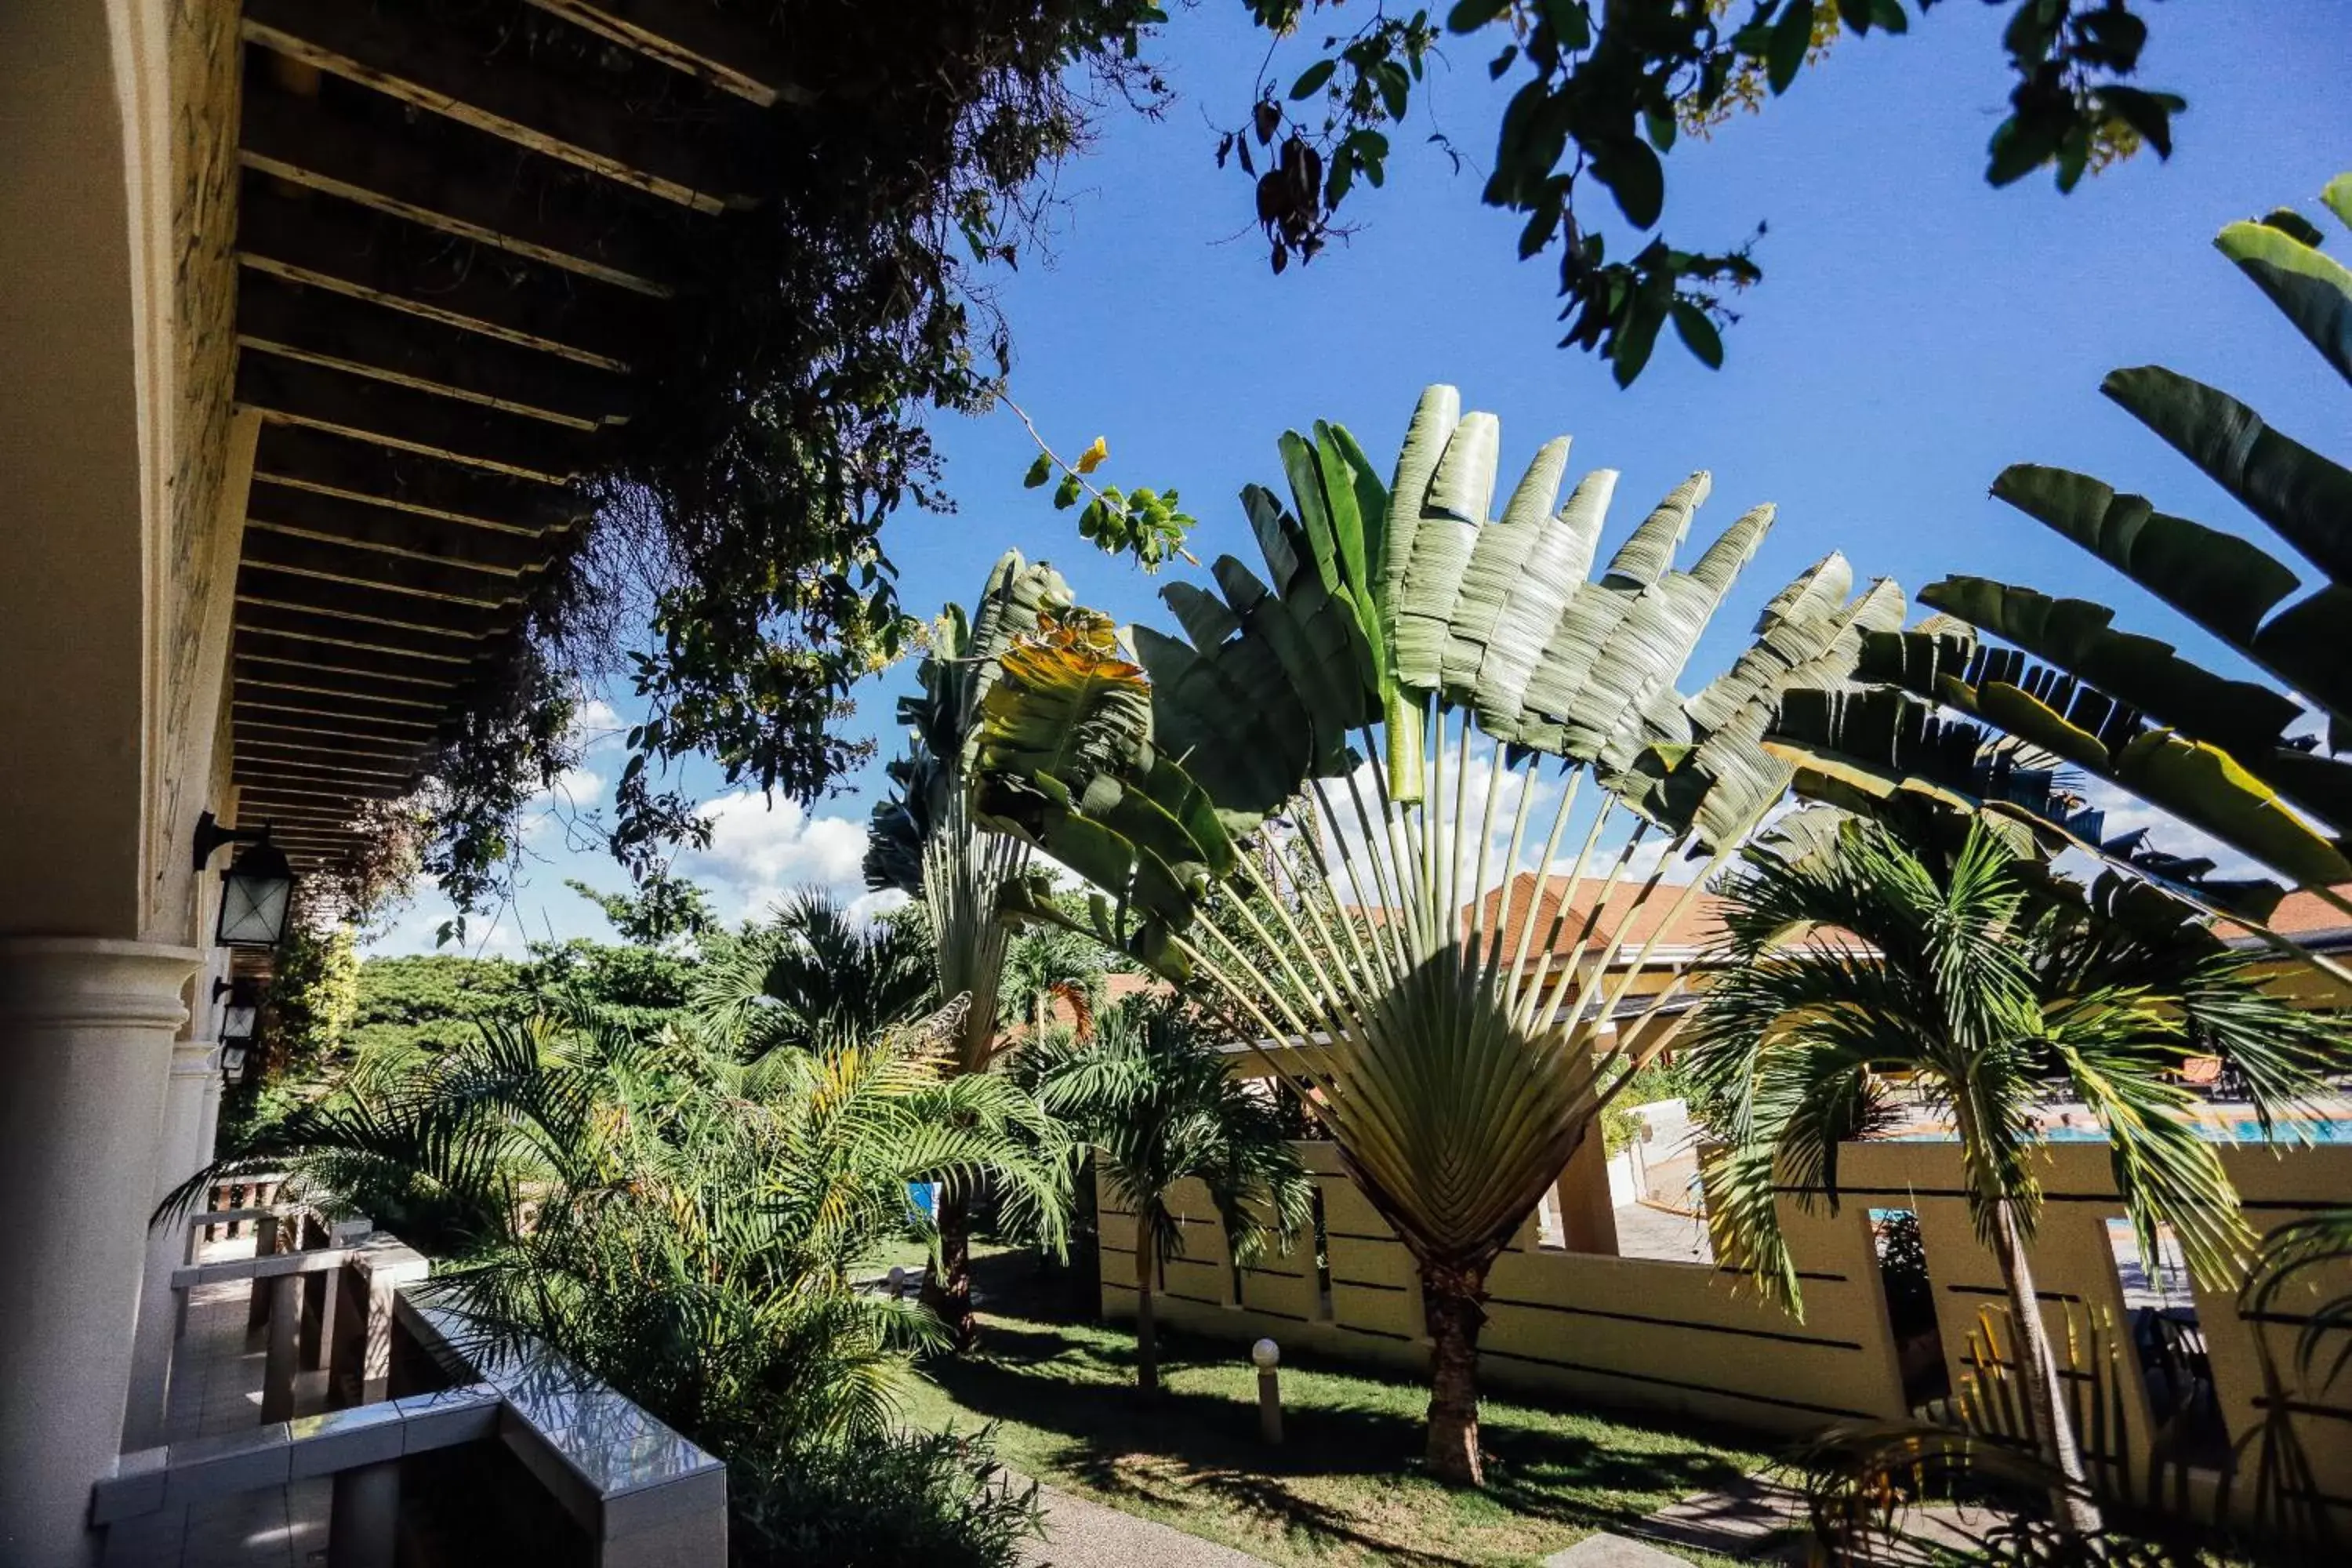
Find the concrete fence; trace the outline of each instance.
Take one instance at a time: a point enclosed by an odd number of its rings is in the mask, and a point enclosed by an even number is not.
[[[1480,1374],[1486,1386],[1669,1416],[1723,1421],[1788,1438],[1842,1421],[1910,1415],[1874,1226],[1874,1212],[1908,1211],[1919,1219],[1947,1381],[1957,1389],[1969,1371],[1969,1336],[1988,1307],[2005,1329],[2001,1275],[1970,1226],[1955,1143],[1917,1142],[1847,1144],[1841,1152],[1841,1205],[1784,1194],[1781,1213],[1803,1289],[1801,1316],[1769,1303],[1733,1268],[1544,1246],[1533,1218],[1491,1270]],[[2063,1347],[2069,1329],[2101,1321],[2122,1349],[2126,1455],[2141,1478],[2158,1451],[2183,1457],[2184,1389],[2159,1385],[2134,1345],[2158,1317],[2207,1389],[2206,1410],[2221,1426],[2195,1456],[2207,1491],[2270,1411],[2255,1336],[2263,1335],[2293,1384],[2294,1341],[2320,1296],[2352,1289],[2352,1274],[2315,1279],[2259,1323],[2239,1314],[2233,1280],[2219,1290],[2175,1284],[2175,1300],[2158,1310],[2146,1300],[2165,1260],[2130,1258],[2109,1222],[2122,1215],[2104,1142],[2046,1144],[2041,1171],[2047,1204],[2032,1255],[2046,1320]],[[1416,1373],[1425,1369],[1427,1343],[1413,1259],[1343,1171],[1329,1143],[1297,1144],[1318,1186],[1321,1247],[1311,1235],[1246,1269],[1234,1268],[1205,1190],[1191,1184],[1177,1195],[1185,1251],[1167,1266],[1154,1300],[1164,1324],[1241,1342],[1270,1334],[1284,1344]],[[2285,1148],[2223,1145],[2221,1152],[2257,1232],[2326,1205],[2352,1203],[2352,1145]],[[2352,1524],[2352,1372],[2332,1387],[2284,1390],[2293,1427],[2314,1468],[2315,1496]],[[1102,1308],[1108,1318],[1132,1318],[1135,1307],[1134,1219],[1100,1191]]]
[[[90,1522],[110,1529],[106,1562],[179,1561],[147,1555],[151,1522],[164,1525],[201,1502],[327,1476],[331,1479],[328,1568],[486,1562],[527,1540],[530,1562],[576,1563],[583,1568],[721,1568],[728,1557],[725,1466],[606,1385],[540,1344],[485,1334],[457,1313],[418,1298],[432,1270],[429,1260],[364,1220],[332,1221],[295,1203],[207,1210],[184,1220],[190,1238],[251,1226],[257,1244],[253,1256],[185,1264],[168,1281],[183,1303],[196,1288],[252,1281],[251,1325],[267,1345],[257,1426],[125,1451],[92,1488]],[[459,1542],[436,1543],[407,1527],[403,1492],[428,1498],[463,1492],[478,1508]],[[296,1415],[296,1375],[303,1369],[326,1372],[325,1410]]]

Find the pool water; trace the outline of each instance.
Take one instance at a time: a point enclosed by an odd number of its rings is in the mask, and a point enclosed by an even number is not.
[[[2274,1121],[2273,1133],[2266,1141],[2260,1122],[2250,1116],[2230,1120],[2201,1118],[2197,1122],[2200,1136],[2209,1141],[2244,1143],[2295,1142],[2298,1131],[2305,1140],[2316,1144],[2352,1143],[2352,1119],[2281,1118]],[[2042,1141],[2056,1142],[2105,1142],[2104,1131],[2078,1126],[2053,1126],[2042,1129]],[[1891,1142],[1950,1142],[1956,1135],[1948,1128],[1930,1127],[1909,1130],[1895,1135]]]

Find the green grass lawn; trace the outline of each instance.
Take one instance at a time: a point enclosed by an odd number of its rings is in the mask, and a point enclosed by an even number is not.
[[[1021,1473],[1284,1564],[1528,1564],[1596,1530],[1634,1521],[1683,1496],[1727,1484],[1769,1461],[1767,1455],[1721,1434],[1647,1426],[1597,1415],[1489,1397],[1483,1411],[1489,1484],[1484,1492],[1457,1489],[1423,1476],[1420,1468],[1425,1390],[1411,1381],[1313,1360],[1283,1367],[1286,1443],[1270,1450],[1256,1437],[1255,1374],[1241,1345],[1162,1333],[1162,1393],[1149,1398],[1134,1390],[1133,1336],[1125,1328],[1053,1321],[992,1290],[978,1355],[936,1364],[908,1401],[908,1417],[918,1426],[968,1431],[992,1423],[998,1456]]]

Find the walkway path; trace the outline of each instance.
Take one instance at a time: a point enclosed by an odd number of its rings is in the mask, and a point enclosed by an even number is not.
[[[1041,1484],[1038,1497],[1045,1510],[1048,1540],[1028,1546],[1023,1561],[1032,1568],[1267,1568],[1260,1558]]]
[[[104,1560],[109,1568],[307,1568],[323,1563],[332,1481],[322,1478],[283,1488],[244,1492],[199,1503],[184,1511],[166,1510],[125,1522],[111,1529]],[[166,1416],[166,1440],[176,1444],[258,1427],[265,1353],[261,1339],[247,1335],[252,1285],[240,1281],[200,1287],[190,1294],[185,1333],[178,1344]],[[209,1263],[253,1255],[251,1234],[205,1244],[197,1260]],[[295,1409],[307,1414],[323,1406],[325,1373],[298,1373]]]

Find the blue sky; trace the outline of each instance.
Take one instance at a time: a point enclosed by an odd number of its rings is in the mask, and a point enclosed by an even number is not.
[[[1321,417],[1346,424],[1385,461],[1423,384],[1446,380],[1501,418],[1508,472],[1553,434],[1572,434],[1571,471],[1622,470],[1612,530],[1620,531],[1694,468],[1715,477],[1691,546],[1759,500],[1778,503],[1780,521],[1684,679],[1686,690],[1721,667],[1769,593],[1831,548],[1911,589],[1959,571],[2106,600],[2123,623],[2226,665],[2227,656],[2119,577],[1985,493],[2003,465],[2031,459],[2086,470],[2211,524],[2259,526],[2095,390],[2108,368],[2156,362],[2236,392],[2292,433],[2341,456],[2343,385],[2209,243],[2222,223],[2312,196],[2352,161],[2351,6],[2339,0],[2176,0],[2154,6],[2143,80],[2189,98],[2168,164],[2146,155],[2060,197],[2044,176],[2001,192],[1982,184],[1983,150],[2011,85],[1997,39],[2008,5],[1941,5],[1906,38],[1845,39],[1783,100],[1670,155],[1665,232],[1686,247],[1727,247],[1768,221],[1757,255],[1768,276],[1742,302],[1721,372],[1702,368],[1668,338],[1634,387],[1619,391],[1600,362],[1559,350],[1551,260],[1515,261],[1517,222],[1476,202],[1500,101],[1475,48],[1457,48],[1397,146],[1388,187],[1356,198],[1358,232],[1307,268],[1272,277],[1242,174],[1213,165],[1213,123],[1239,119],[1265,48],[1232,0],[1178,11],[1158,50],[1179,99],[1159,121],[1108,110],[1097,145],[1061,171],[1050,254],[993,281],[1017,344],[1012,392],[1066,455],[1106,436],[1110,483],[1176,488],[1201,521],[1193,552],[1256,558],[1234,497],[1246,481],[1278,482],[1274,438]],[[1153,579],[1097,552],[1021,477],[1035,450],[1016,418],[938,420],[953,516],[905,512],[884,533],[911,611],[970,598],[1007,545],[1054,561],[1087,604],[1167,625]],[[733,917],[812,882],[852,895],[880,762],[813,808],[727,794],[712,769],[689,767],[686,786],[715,802],[714,848],[680,860]],[[526,938],[601,933],[602,918],[562,882],[626,885],[587,829],[620,766],[617,729],[635,714],[595,710],[583,768],[533,813],[519,899],[495,921],[476,920],[470,951],[516,953]],[[373,952],[427,951],[447,908],[428,887],[374,936]],[[851,730],[897,748],[890,704],[912,676],[902,667],[864,688]],[[1446,131],[1475,165],[1459,174],[1421,136]]]

